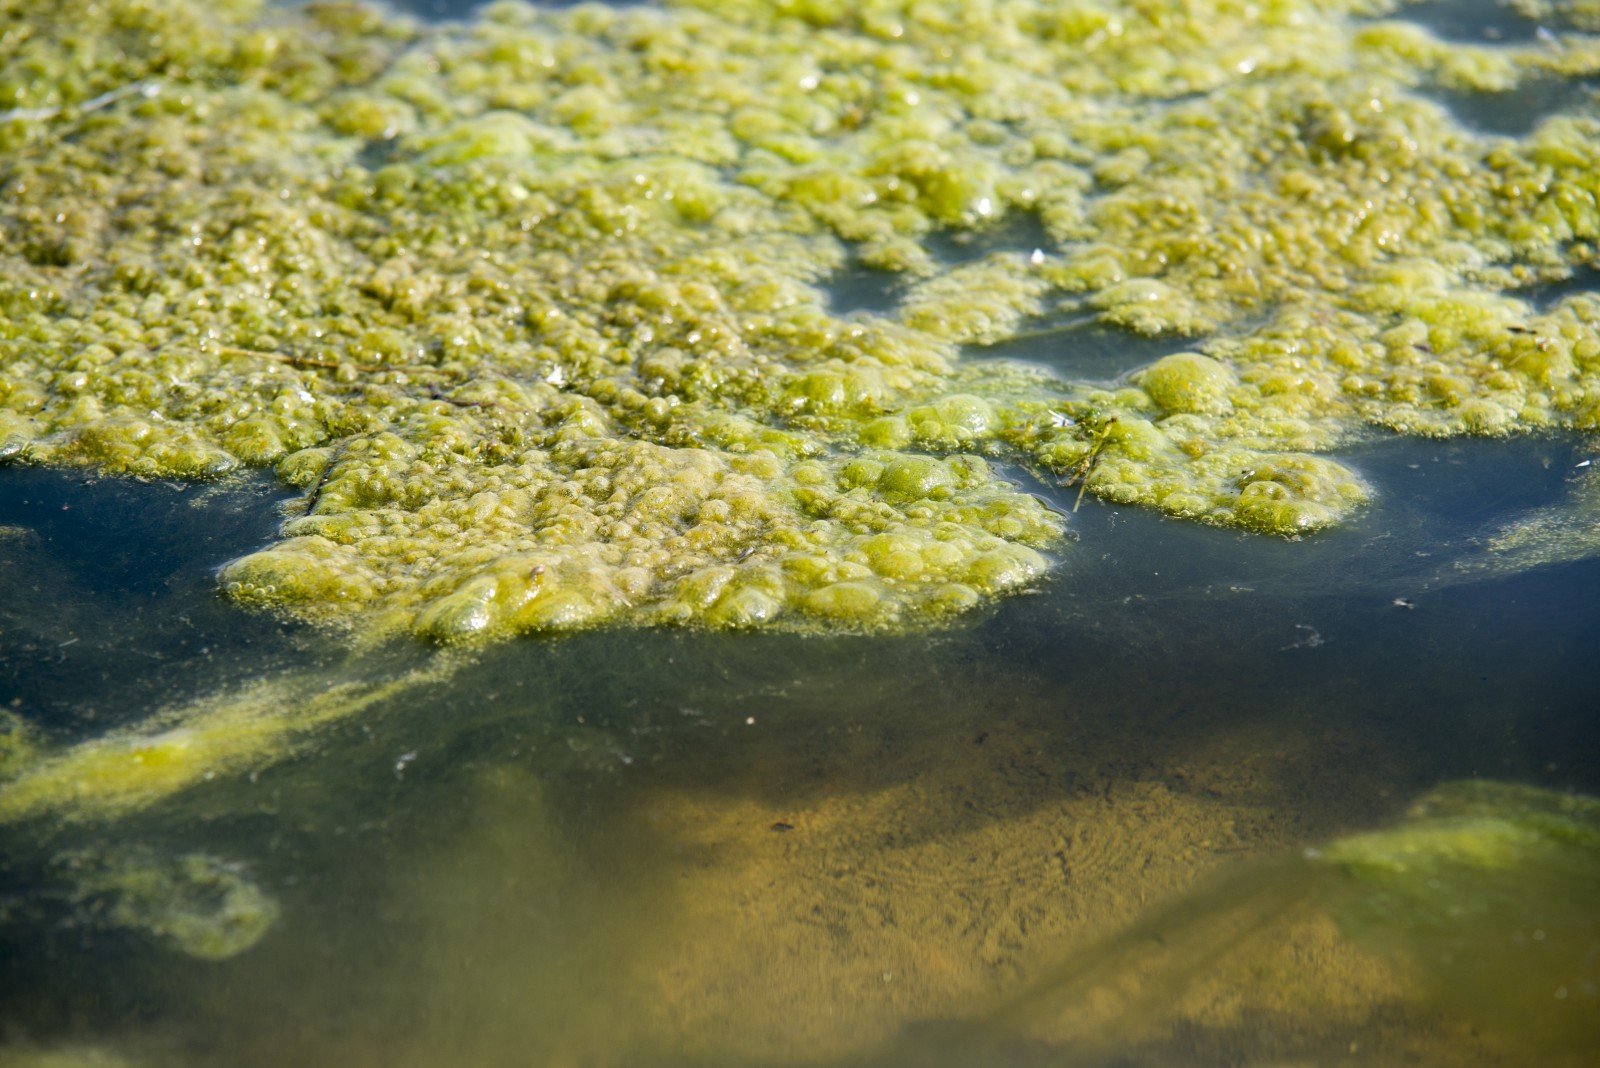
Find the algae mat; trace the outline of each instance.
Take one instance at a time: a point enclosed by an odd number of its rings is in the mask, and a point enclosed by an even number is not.
[[[1519,138],[1486,135],[1456,121],[1429,92],[1509,93],[1535,83],[1581,87],[1600,67],[1584,7],[1539,8],[1540,36],[1494,46],[1443,40],[1381,4],[756,3],[560,10],[497,3],[471,22],[431,26],[341,1],[286,12],[247,1],[7,5],[0,48],[5,210],[0,453],[18,460],[187,479],[263,464],[306,492],[277,544],[228,565],[221,584],[240,601],[448,640],[614,622],[870,628],[937,620],[1038,579],[1064,523],[990,462],[1016,461],[1106,499],[1291,536],[1340,523],[1369,496],[1361,476],[1323,453],[1374,427],[1431,436],[1595,427],[1600,420],[1600,312],[1591,293],[1536,294],[1596,265],[1599,125],[1583,93]],[[1078,319],[1173,339],[1166,355],[1111,383],[1074,379],[1070,331],[1039,347],[1070,366],[983,359],[976,352]],[[874,272],[890,306],[852,313],[827,285]]]
[[[256,465],[298,489],[271,544],[210,561],[232,600],[351,632],[352,657],[327,677],[284,678],[215,694],[73,749],[17,757],[0,818],[107,818],[281,756],[302,733],[455,669],[447,660],[400,681],[364,652],[396,633],[452,645],[609,625],[878,632],[937,626],[1073,563],[1066,502],[1046,503],[1034,482],[1206,523],[1298,538],[1352,521],[1374,492],[1358,468],[1329,453],[1389,433],[1437,437],[1593,430],[1600,411],[1600,308],[1592,291],[1600,211],[1593,84],[1600,58],[1587,7],[1563,4],[1500,15],[1500,42],[1450,40],[1383,4],[766,4],[560,9],[497,3],[468,21],[433,23],[344,2],[286,6],[127,2],[8,5],[1,40],[0,457],[152,478],[213,479]],[[1490,571],[1584,557],[1596,548],[1593,486],[1505,531],[1463,568]],[[1509,113],[1525,125],[1512,137],[1467,119]]]

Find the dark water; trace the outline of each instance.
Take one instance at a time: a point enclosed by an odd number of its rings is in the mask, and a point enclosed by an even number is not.
[[[1539,30],[1539,22],[1525,16],[1500,0],[1424,0],[1418,3],[1405,5],[1396,11],[1394,17],[1424,26],[1440,38],[1477,44],[1492,43],[1517,44],[1535,40]]]
[[[1438,781],[1483,777],[1600,794],[1600,735],[1594,713],[1600,560],[1464,582],[1446,564],[1503,521],[1559,499],[1590,446],[1567,439],[1429,443],[1382,439],[1348,456],[1379,488],[1379,502],[1349,528],[1300,543],[1263,540],[1085,502],[1052,581],[949,631],[893,638],[609,632],[500,645],[440,684],[422,687],[318,733],[287,760],[106,825],[6,829],[0,1008],[5,1034],[42,1044],[92,1043],[179,1064],[482,1064],[936,1060],[915,1021],[966,1017],[1048,975],[1080,947],[1176,897],[1200,875],[1384,823]],[[14,710],[65,738],[90,734],[264,672],[313,671],[335,658],[337,642],[232,609],[214,594],[211,568],[270,536],[274,493],[257,481],[201,490],[13,468],[0,477],[0,549],[5,693]],[[134,843],[165,856],[200,851],[237,863],[282,909],[260,945],[226,962],[197,961],[84,905],[52,858]],[[1116,1063],[1221,1063],[1253,1033],[1277,1035],[1253,1054],[1370,1047],[1374,1064],[1415,1048],[1461,1050],[1449,1015],[1394,1018],[1384,997],[1328,1020],[1317,1001],[1353,964],[1316,960],[1295,1004],[1258,1006],[1268,1031],[1142,1005],[1095,1025]],[[983,1029],[949,1063],[1102,1063],[1049,1039]],[[1177,963],[1160,971],[1172,1000],[1204,995],[1205,976]],[[1166,932],[1180,946],[1227,919],[1225,911]],[[1245,953],[1205,942],[1206,973]],[[1300,951],[1338,956],[1326,939]]]

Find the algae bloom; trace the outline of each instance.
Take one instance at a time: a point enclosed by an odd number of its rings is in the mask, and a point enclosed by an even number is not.
[[[1013,482],[998,460],[1172,515],[1291,536],[1337,523],[1370,494],[1359,473],[1321,454],[1376,428],[1431,435],[1600,427],[1600,297],[1534,295],[1596,262],[1600,223],[1600,119],[1583,103],[1512,139],[1464,128],[1436,98],[1594,75],[1600,43],[1578,31],[1505,47],[1441,41],[1379,0],[835,3],[802,0],[553,10],[499,2],[473,22],[433,26],[340,0],[289,10],[243,0],[4,1],[0,28],[0,456],[151,477],[201,478],[266,465],[301,492],[276,544],[223,567],[221,585],[240,602],[445,639],[611,623],[872,628],[940,619],[1039,578],[1064,518]],[[1074,380],[1072,325],[1090,322],[1172,339],[1172,353],[1111,383]],[[1059,329],[1054,368],[982,358],[984,346]],[[884,311],[848,310],[840,280],[878,275],[895,299]],[[1584,29],[1588,5],[1556,4]]]

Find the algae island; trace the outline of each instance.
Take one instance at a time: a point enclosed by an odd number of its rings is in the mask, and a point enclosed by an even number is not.
[[[224,566],[220,584],[238,602],[446,640],[614,623],[873,628],[936,620],[1036,580],[1066,520],[1006,476],[1012,462],[1110,501],[1286,536],[1337,524],[1370,494],[1358,472],[1322,454],[1376,427],[1431,436],[1600,427],[1600,297],[1538,294],[1597,264],[1600,122],[1588,106],[1550,115],[1521,137],[1485,135],[1459,123],[1429,93],[1505,91],[1530,81],[1591,79],[1600,66],[1582,4],[1539,12],[1555,30],[1524,44],[1444,42],[1381,3],[750,3],[552,10],[500,2],[469,23],[426,25],[377,7],[328,1],[290,10],[247,1],[9,3],[0,24],[0,456],[149,477],[202,478],[267,464],[300,490],[276,544]],[[1172,340],[1170,353],[1111,382],[1073,379],[1071,325],[1091,322]],[[1059,329],[1057,367],[984,358],[985,346]],[[894,297],[883,311],[848,309],[848,278],[872,277]]]

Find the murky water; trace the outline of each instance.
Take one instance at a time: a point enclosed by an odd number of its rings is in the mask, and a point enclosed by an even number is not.
[[[1264,539],[1111,507],[1014,474],[1072,517],[1073,540],[1040,590],[938,632],[868,637],[610,631],[500,645],[296,737],[281,761],[209,780],[117,821],[22,820],[0,829],[0,1064],[431,1066],[694,1064],[1589,1064],[1600,1043],[1600,893],[1592,842],[1572,832],[1585,863],[1520,866],[1521,908],[1505,908],[1477,882],[1434,877],[1438,910],[1417,923],[1373,921],[1374,896],[1305,852],[1404,820],[1412,802],[1445,782],[1488,780],[1600,795],[1600,559],[1502,572],[1462,568],[1506,522],[1562,500],[1598,447],[1592,439],[1419,442],[1376,436],[1340,456],[1370,478],[1377,500],[1353,524],[1302,543]],[[0,701],[54,742],[99,735],[177,705],[279,679],[296,702],[333,680],[389,677],[439,656],[414,644],[351,654],[337,637],[240,611],[215,593],[215,567],[270,540],[282,491],[263,478],[189,487],[11,468],[0,471]],[[1035,335],[990,353],[1048,362],[1073,378],[1112,379],[1167,350],[1078,322],[1042,321]],[[898,298],[865,271],[847,278],[841,304],[871,314]],[[86,873],[132,866],[158,890],[98,889]]]
[[[6,831],[5,1030],[39,1044],[88,1043],[161,1063],[278,1065],[909,1061],[1150,1064],[1341,1058],[1374,1064],[1413,1054],[1431,1063],[1515,1063],[1521,1035],[1430,995],[1397,952],[1344,936],[1293,863],[1300,849],[1389,822],[1437,782],[1478,777],[1600,793],[1594,638],[1600,628],[1600,561],[1467,581],[1448,564],[1498,523],[1556,499],[1591,448],[1568,439],[1425,444],[1380,440],[1352,455],[1382,493],[1360,524],[1304,543],[1268,541],[1083,502],[1057,576],[1039,592],[951,630],[896,638],[613,632],[496,647],[450,676],[312,735],[290,759],[249,776],[206,784],[115,826]],[[5,682],[14,709],[65,737],[89,733],[260,673],[316,671],[336,642],[237,611],[214,596],[209,567],[268,536],[274,494],[257,482],[201,490],[11,469],[0,482]],[[256,947],[225,962],[198,961],[76,896],[59,855],[125,849],[130,842],[157,854],[223,857],[278,903],[276,922]]]

